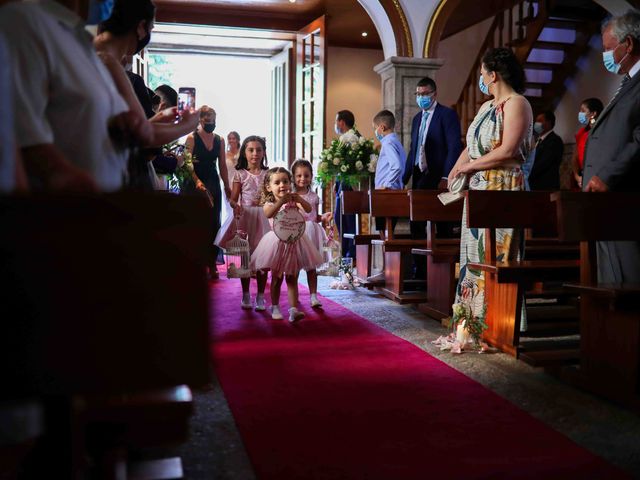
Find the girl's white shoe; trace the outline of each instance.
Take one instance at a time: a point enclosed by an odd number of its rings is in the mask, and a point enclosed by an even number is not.
[[[250,295],[251,294],[247,293],[245,295],[244,293],[241,302],[241,308],[244,309],[252,309],[253,307],[250,299]]]
[[[310,299],[311,307],[314,308],[318,308],[322,306],[322,304],[318,299],[316,294],[314,293],[310,295]]]
[[[289,310],[289,322],[294,322],[304,318],[305,314],[302,312],[298,311],[296,307],[291,307]]]
[[[281,320],[284,318],[280,310],[278,305],[272,305],[271,309],[272,313],[272,319],[277,320]]]
[[[255,310],[258,311],[265,311],[266,309],[264,296],[259,294],[256,297],[256,303]]]

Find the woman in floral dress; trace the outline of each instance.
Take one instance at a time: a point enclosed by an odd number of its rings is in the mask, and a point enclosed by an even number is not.
[[[461,154],[449,176],[450,182],[459,175],[466,174],[469,178],[469,190],[492,190],[515,191],[524,190],[524,175],[522,167],[532,148],[533,117],[530,104],[523,95],[525,78],[524,71],[512,51],[506,48],[496,48],[488,51],[482,59],[481,74],[479,85],[480,90],[493,98],[482,105],[467,132],[467,147]],[[485,229],[468,228],[466,221],[466,205],[462,220],[460,258],[460,276],[456,294],[456,304],[463,304],[472,316],[484,320],[485,312],[484,272],[466,267],[469,262],[484,262]],[[497,260],[514,260],[520,257],[521,232],[513,229],[496,229]]]

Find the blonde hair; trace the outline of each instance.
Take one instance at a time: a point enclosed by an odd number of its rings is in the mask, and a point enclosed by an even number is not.
[[[263,205],[267,203],[275,203],[276,201],[275,197],[272,192],[268,191],[267,188],[270,182],[271,177],[275,174],[283,173],[287,174],[289,181],[292,182],[292,175],[286,168],[282,167],[273,167],[267,171],[263,183],[260,198],[260,205]]]

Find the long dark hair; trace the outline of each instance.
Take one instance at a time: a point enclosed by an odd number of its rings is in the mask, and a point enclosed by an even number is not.
[[[260,194],[260,205],[264,205],[266,203],[275,203],[276,201],[275,197],[272,192],[267,190],[271,177],[275,174],[282,173],[286,173],[289,179],[290,183],[292,183],[292,174],[286,168],[282,167],[274,167],[270,168],[265,176],[264,180]]]
[[[525,90],[525,73],[523,68],[510,48],[500,47],[488,50],[482,58],[482,63],[487,71],[499,74],[502,80],[509,85],[518,93],[523,93]]]
[[[246,138],[243,140],[239,153],[239,155],[236,166],[235,165],[236,170],[240,170],[247,169],[248,165],[248,162],[245,151],[247,146],[249,142],[259,142],[263,149],[264,154],[260,166],[263,171],[268,169],[267,164],[268,166],[266,151],[266,143],[263,137],[253,135]]]

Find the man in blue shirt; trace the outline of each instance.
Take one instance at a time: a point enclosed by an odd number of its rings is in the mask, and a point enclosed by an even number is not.
[[[403,181],[402,177],[406,156],[403,146],[394,131],[395,125],[395,118],[392,112],[388,110],[382,110],[374,117],[373,122],[374,134],[381,144],[381,148],[375,172],[375,189],[384,189],[401,190],[403,187]],[[376,228],[382,233],[385,229],[385,217],[376,217]],[[393,218],[393,228],[397,219]]]

